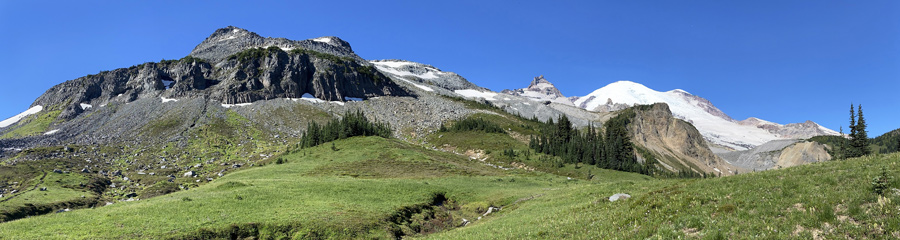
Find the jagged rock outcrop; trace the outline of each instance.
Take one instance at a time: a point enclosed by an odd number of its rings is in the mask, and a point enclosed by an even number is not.
[[[710,150],[699,131],[690,124],[673,116],[666,103],[657,103],[650,105],[642,105],[632,108],[634,116],[628,127],[631,134],[632,142],[658,155],[660,159],[658,159],[668,170],[674,171],[690,169],[697,172],[727,175],[731,175],[734,168],[717,156]]]
[[[573,106],[575,105],[570,99],[566,97],[551,83],[542,75],[534,78],[527,88],[511,90],[507,89],[500,91],[503,93],[516,96],[520,96],[539,101],[548,101]]]

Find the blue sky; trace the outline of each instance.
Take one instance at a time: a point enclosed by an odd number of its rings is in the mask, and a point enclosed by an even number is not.
[[[0,16],[0,120],[22,112],[49,87],[85,75],[162,59],[182,58],[217,28],[233,25],[265,36],[295,39],[336,36],[350,42],[357,54],[366,59],[403,59],[430,64],[447,71],[456,72],[479,85],[495,90],[525,87],[536,75],[543,75],[568,96],[581,96],[616,80],[636,81],[660,92],[680,88],[707,99],[735,119],[757,117],[782,124],[812,120],[835,130],[842,125],[846,128],[850,103],[862,104],[872,137],[900,127],[900,22],[900,1],[526,1],[504,2],[465,1],[298,1],[294,2],[164,1],[59,1],[1,1]]]

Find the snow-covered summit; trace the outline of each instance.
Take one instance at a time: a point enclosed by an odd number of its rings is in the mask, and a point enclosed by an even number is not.
[[[656,91],[641,84],[629,81],[618,81],[596,90],[586,96],[578,98],[575,102],[576,106],[593,111],[613,111],[638,104],[667,103],[675,117],[692,123],[708,142],[736,150],[745,150],[773,140],[795,138],[806,138],[818,135],[835,135],[832,130],[820,126],[812,122],[783,125],[755,118],[748,119],[743,121],[736,121],[720,110],[707,100],[680,89],[663,92]]]

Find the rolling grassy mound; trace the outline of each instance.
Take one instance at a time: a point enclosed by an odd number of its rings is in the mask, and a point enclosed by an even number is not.
[[[522,170],[502,170],[458,155],[425,149],[396,140],[373,137],[358,137],[335,142],[334,148],[329,144],[302,150],[283,156],[282,164],[271,164],[232,173],[200,187],[134,202],[122,202],[107,206],[21,219],[0,224],[0,237],[18,239],[195,238],[220,238],[243,237],[276,238],[390,238],[419,235],[461,226],[464,219],[474,222],[491,207],[505,207],[503,212],[529,202],[521,199],[562,191],[575,184],[559,176]]]

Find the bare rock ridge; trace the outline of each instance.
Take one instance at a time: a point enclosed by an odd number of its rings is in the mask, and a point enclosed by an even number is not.
[[[732,163],[735,166],[744,169],[744,171],[757,171],[794,166],[815,162],[826,161],[832,159],[828,153],[825,145],[817,142],[805,141],[793,139],[786,139],[784,140],[775,140],[748,150],[719,153],[718,155]]]
[[[189,57],[155,63],[149,63],[107,71],[64,82],[49,89],[32,104],[62,109],[61,119],[72,119],[83,111],[82,104],[101,105],[116,102],[129,102],[144,98],[195,98],[202,97],[223,103],[247,103],[259,100],[279,98],[300,98],[307,93],[321,99],[331,101],[345,101],[349,99],[364,99],[377,96],[413,96],[410,92],[395,83],[353,53],[348,43],[335,37],[326,37],[309,40],[295,41],[279,38],[261,38],[256,34],[233,26],[218,30],[196,47]]]
[[[507,89],[500,91],[503,93],[516,96],[520,96],[529,98],[533,100],[542,101],[548,101],[573,106],[575,104],[568,98],[563,95],[552,83],[545,79],[543,75],[534,78],[527,88],[511,90]]]
[[[779,124],[752,117],[738,122],[739,124],[744,125],[754,126],[758,128],[765,129],[771,133],[783,138],[803,139],[823,135],[838,135],[839,133],[823,127],[812,121],[808,120],[801,123]]]
[[[299,49],[305,49],[337,56],[354,58],[358,60],[363,60],[354,53],[349,43],[337,37],[329,36],[298,41],[281,38],[264,38],[253,32],[232,26],[228,26],[217,30],[192,50],[189,56],[205,59],[211,62],[217,63],[231,55],[252,48],[267,48],[271,46],[279,47],[286,50]]]

